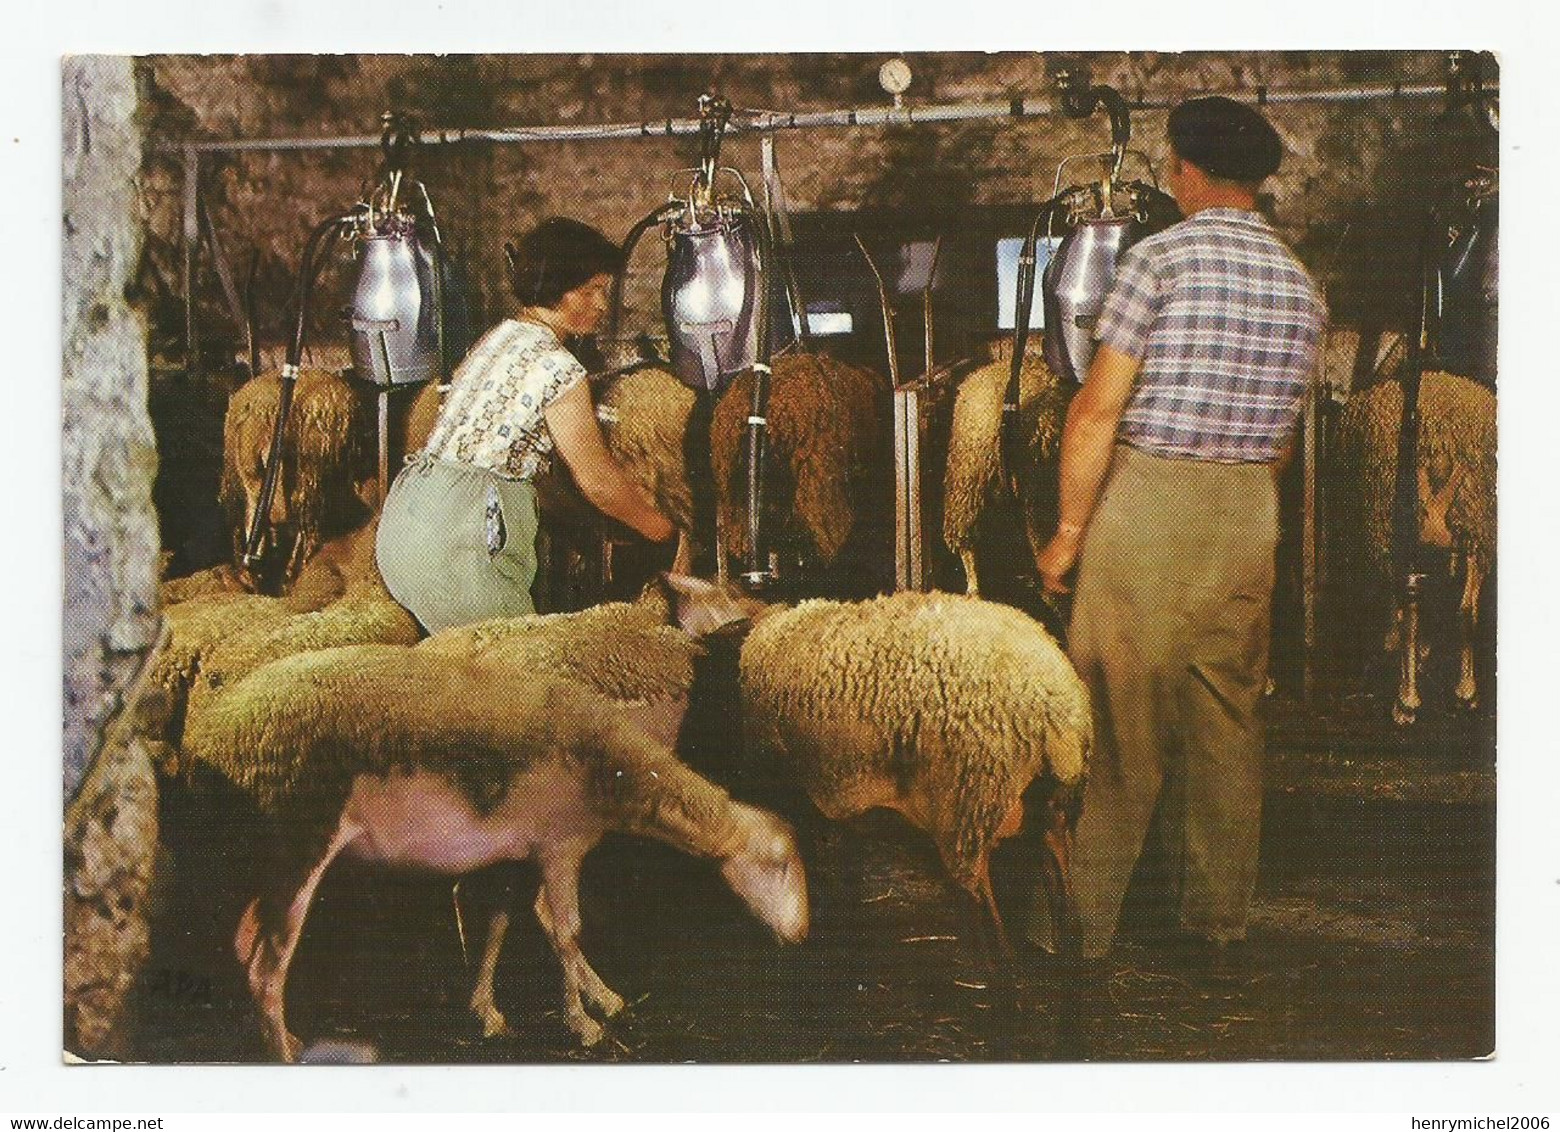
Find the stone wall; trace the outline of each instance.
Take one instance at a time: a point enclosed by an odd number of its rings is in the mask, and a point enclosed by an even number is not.
[[[63,71],[63,314],[64,775],[65,779],[65,1039],[67,1048],[84,1055],[117,1053],[123,1004],[146,952],[147,932],[142,910],[156,842],[156,792],[150,760],[125,723],[125,696],[155,634],[158,531],[150,494],[157,459],[147,410],[146,337],[142,318],[124,299],[141,251],[133,188],[142,150],[133,67],[123,58],[79,57],[66,60]]]
[[[800,111],[885,103],[875,78],[884,54],[557,56],[150,57],[141,62],[153,140],[373,133],[381,111],[393,106],[416,112],[425,124],[451,127],[639,121],[692,115],[699,92],[718,89],[739,106]],[[1420,153],[1437,101],[1385,101],[1267,108],[1288,149],[1284,168],[1270,184],[1277,224],[1328,287],[1335,309],[1344,319],[1402,318],[1411,251],[1398,210],[1437,159]],[[1109,130],[1102,113],[1085,122],[1045,119],[884,128],[843,128],[781,134],[777,146],[791,204],[796,211],[885,206],[951,220],[961,204],[1012,204],[1043,200],[1062,156],[1104,148]],[[617,236],[666,194],[669,173],[695,160],[695,139],[652,137],[627,141],[431,147],[419,162],[455,251],[472,271],[481,322],[505,314],[502,241],[550,212],[574,215]],[[237,267],[258,248],[268,340],[281,338],[281,313],[307,228],[331,207],[350,203],[376,163],[372,150],[215,156],[203,175],[214,218]],[[1436,82],[1444,77],[1442,52],[1101,53],[1084,56],[1095,76],[1132,97],[1171,98],[1210,91],[1303,88],[1357,83]],[[1047,57],[1034,54],[921,53],[908,56],[914,75],[909,104],[1045,95]],[[178,241],[180,172],[176,154],[150,161],[142,198],[154,248],[165,258]],[[658,258],[645,248],[630,274],[630,317],[648,318],[654,308]],[[1163,110],[1134,114],[1134,140],[1156,163],[1165,155]],[[232,328],[209,272],[202,281],[203,313],[215,337]],[[738,137],[728,144],[732,164],[756,175],[759,143]],[[316,312],[322,333],[334,333],[334,310]]]

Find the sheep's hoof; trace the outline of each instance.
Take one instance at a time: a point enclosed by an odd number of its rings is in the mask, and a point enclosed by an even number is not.
[[[1410,726],[1416,721],[1418,705],[1408,705],[1398,700],[1394,705],[1392,711],[1392,718],[1394,723],[1399,726]]]
[[[583,1046],[592,1047],[599,1043],[605,1035],[605,1029],[597,1022],[581,1012],[579,1016],[569,1018],[570,1027],[578,1037]]]
[[[275,1044],[276,1052],[283,1061],[290,1064],[298,1063],[303,1047],[301,1041],[290,1032],[284,1030]]]
[[[495,1008],[490,1007],[486,1010],[474,1009],[482,1025],[483,1035],[484,1040],[513,1037],[515,1032],[503,1014]]]
[[[604,993],[592,995],[592,1003],[604,1018],[614,1018],[623,1011],[626,1005],[623,997],[607,988],[603,988]]]
[[[1461,690],[1454,692],[1453,705],[1457,711],[1471,714],[1478,710],[1479,704],[1477,692],[1473,691],[1465,694]]]

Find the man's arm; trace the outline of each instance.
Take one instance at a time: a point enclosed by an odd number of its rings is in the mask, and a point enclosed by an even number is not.
[[[1111,462],[1119,422],[1141,367],[1141,360],[1102,343],[1097,348],[1086,381],[1070,405],[1063,433],[1061,455],[1059,524],[1056,532],[1037,562],[1047,592],[1064,593],[1070,588],[1065,579],[1076,563],[1079,547]]]

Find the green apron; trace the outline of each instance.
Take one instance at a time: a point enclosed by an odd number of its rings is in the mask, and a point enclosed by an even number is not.
[[[376,544],[377,564],[391,595],[414,615],[428,632],[502,616],[517,616],[535,612],[530,590],[537,568],[536,541],[538,518],[536,491],[530,482],[511,480],[470,465],[436,460],[420,453],[410,458],[391,486],[381,517]]]

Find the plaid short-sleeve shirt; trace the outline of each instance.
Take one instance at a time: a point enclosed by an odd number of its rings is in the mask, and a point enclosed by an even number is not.
[[[1141,359],[1142,366],[1118,428],[1119,441],[1160,456],[1226,463],[1270,462],[1280,454],[1293,432],[1315,364],[1327,312],[1305,268],[1259,214],[1236,208],[1209,208],[1134,246],[1122,257],[1114,284],[1097,324],[1096,339],[1120,352]]]
[[[554,443],[543,416],[547,407],[587,375],[581,363],[561,345],[552,330],[535,323],[507,320],[488,332],[461,362],[423,452],[434,458],[477,466],[509,479],[530,480],[548,468]]]

